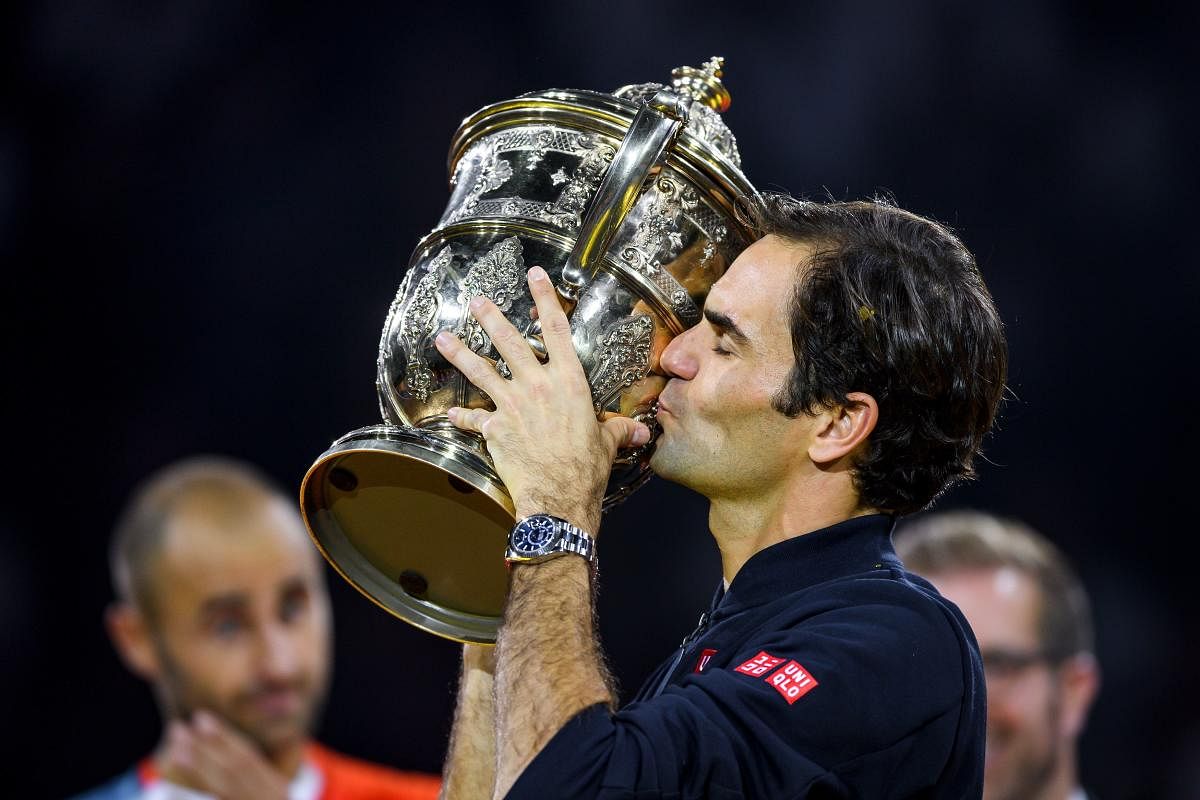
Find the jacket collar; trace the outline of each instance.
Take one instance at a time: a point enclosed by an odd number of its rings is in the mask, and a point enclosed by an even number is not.
[[[895,520],[891,515],[874,514],[849,519],[831,526],[789,538],[757,552],[742,566],[727,590],[720,584],[713,602],[713,617],[722,617],[749,606],[758,605],[786,594],[836,578],[882,568],[898,568],[902,565],[892,546],[891,535]]]

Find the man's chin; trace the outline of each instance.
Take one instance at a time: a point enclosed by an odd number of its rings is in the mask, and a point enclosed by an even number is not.
[[[684,483],[677,459],[673,458],[671,453],[660,446],[655,451],[649,462],[650,469],[660,478],[677,483]]]
[[[650,468],[658,477],[692,490],[704,493],[702,481],[704,474],[697,462],[697,451],[685,449],[679,439],[664,443],[656,449],[649,463]]]
[[[1052,778],[1057,762],[1054,754],[1046,754],[1041,758],[1031,757],[1027,754],[1006,752],[1004,758],[996,758],[993,754],[985,761],[984,782],[984,800],[1019,800],[1039,794]]]
[[[258,718],[230,720],[240,731],[254,742],[265,754],[270,755],[287,750],[305,742],[309,737],[309,726],[305,718],[294,715],[289,717],[269,718],[256,717]]]

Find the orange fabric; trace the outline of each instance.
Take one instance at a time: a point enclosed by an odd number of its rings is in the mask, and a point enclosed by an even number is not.
[[[307,753],[310,760],[323,775],[324,783],[321,800],[436,800],[441,784],[440,777],[423,773],[403,772],[338,754],[314,742],[309,747]]]
[[[439,776],[415,772],[404,772],[339,754],[314,742],[305,749],[308,760],[322,774],[323,782],[320,800],[436,800],[442,783]],[[136,766],[142,786],[147,786],[158,778],[156,766],[152,758],[147,757]]]

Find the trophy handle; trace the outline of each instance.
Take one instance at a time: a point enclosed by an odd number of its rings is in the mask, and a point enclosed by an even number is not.
[[[580,293],[595,272],[610,243],[639,196],[643,185],[676,137],[681,128],[687,124],[692,99],[668,90],[660,90],[645,102],[634,118],[586,212],[575,244],[562,269],[562,280],[557,290],[572,308]]]
[[[664,153],[688,121],[692,99],[667,90],[659,90],[641,106],[633,120],[586,211],[574,246],[561,271],[561,280],[557,288],[564,311],[570,316],[581,294],[638,197],[645,182],[659,164]],[[541,361],[547,358],[539,321],[533,321],[524,332],[525,339]]]

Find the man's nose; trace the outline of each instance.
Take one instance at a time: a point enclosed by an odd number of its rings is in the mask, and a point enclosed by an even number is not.
[[[660,359],[660,366],[667,376],[690,380],[695,376],[698,366],[698,362],[694,354],[694,349],[692,345],[696,329],[692,328],[680,334],[670,341],[662,353]]]
[[[264,626],[260,632],[259,640],[258,666],[263,677],[274,680],[285,680],[293,678],[299,668],[298,643],[293,633],[283,625],[274,624]]]
[[[1019,703],[1014,703],[1012,698],[1006,693],[996,690],[990,681],[988,685],[987,710],[987,726],[998,731],[1007,731],[1019,726],[1020,722],[1021,712]]]

